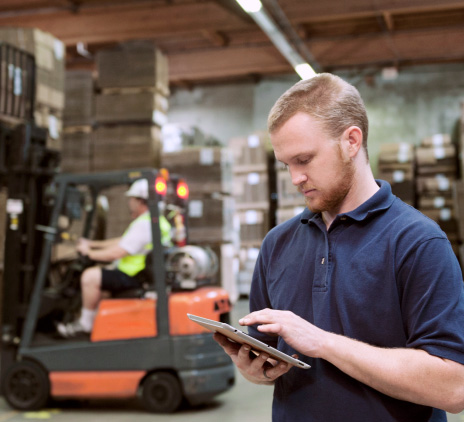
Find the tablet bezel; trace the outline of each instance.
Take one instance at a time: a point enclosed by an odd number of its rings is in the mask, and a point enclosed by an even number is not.
[[[195,315],[187,313],[189,319],[214,332],[219,332],[233,341],[242,344],[248,344],[253,350],[267,353],[270,357],[279,361],[283,361],[302,369],[309,369],[311,366],[306,363],[272,347],[228,324],[216,321]]]

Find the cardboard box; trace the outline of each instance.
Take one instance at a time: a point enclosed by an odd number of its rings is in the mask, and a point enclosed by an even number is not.
[[[270,230],[269,219],[269,214],[267,210],[257,209],[251,209],[247,210],[236,211],[238,212],[240,224],[240,238],[242,246],[247,246],[260,244],[269,230]]]
[[[452,190],[453,203],[453,207],[458,223],[458,227],[459,239],[461,242],[464,241],[464,180],[458,180],[453,183]]]
[[[255,171],[257,172],[238,173],[234,173],[233,180],[233,195],[236,201],[237,209],[247,209],[252,208],[269,209],[270,203],[269,180],[267,171]]]
[[[94,132],[92,167],[93,171],[104,171],[146,167],[152,167],[159,168],[160,164],[161,150],[160,129],[152,125],[117,125],[113,126],[101,126],[96,128]]]
[[[165,96],[169,96],[169,70],[167,57],[151,43],[147,42],[129,42],[119,46],[118,48],[111,49],[99,50],[96,55],[96,62],[98,75],[98,79],[97,83],[100,88],[109,88],[152,87]]]
[[[425,176],[420,176],[416,178],[416,183],[417,193],[420,195],[424,194],[428,194],[440,196],[446,193],[450,194],[452,191],[452,186],[455,179],[454,177],[447,177],[439,174],[439,175],[429,177]]]
[[[224,195],[217,195],[215,196],[191,196],[189,200],[188,211],[188,231],[189,243],[195,244],[204,243],[226,243],[234,241],[237,233],[234,227],[235,202],[233,197]]]
[[[435,135],[428,137],[422,139],[421,144],[422,146],[431,147],[438,147],[451,145],[451,136],[448,134],[435,134]]]
[[[281,168],[276,170],[276,179],[277,201],[277,206],[280,208],[286,208],[293,207],[304,206],[305,202],[304,196],[302,194],[295,185],[293,185],[290,174],[286,169]]]
[[[272,151],[268,134],[264,132],[259,132],[245,137],[239,137],[230,139],[227,146],[234,152],[234,172],[259,171],[263,171],[268,168],[270,152]]]
[[[65,49],[64,44],[58,39],[49,33],[33,28],[2,27],[0,30],[0,41],[3,41],[30,53],[35,57],[36,65],[36,82],[35,105],[51,107],[54,111],[60,111],[64,109]]]
[[[388,143],[380,145],[379,157],[378,159],[379,163],[398,163],[402,164],[407,163],[412,163],[414,160],[414,145],[407,143],[400,142],[402,143]]]
[[[456,166],[456,149],[455,145],[451,144],[451,145],[442,146],[426,147],[420,147],[416,148],[415,154],[418,167],[421,166],[437,166],[435,165],[447,166],[455,168]]]
[[[139,122],[151,122],[161,127],[167,122],[168,99],[160,94],[148,91],[132,94],[100,94],[95,96],[95,118],[97,122],[104,123]]]
[[[93,145],[93,133],[90,131],[68,132],[64,131],[62,140],[61,170],[64,172],[75,173],[89,173],[92,169]]]
[[[64,126],[88,126],[93,125],[95,120],[94,87],[94,81],[93,72],[84,70],[66,71],[65,94],[65,106],[63,114],[63,122]]]
[[[213,147],[211,148],[187,148],[181,151],[167,153],[163,153],[161,159],[163,167],[167,168],[170,173],[181,175],[187,181],[192,195],[209,194],[215,193],[232,194],[233,183],[232,166],[233,158],[231,150],[227,148]]]

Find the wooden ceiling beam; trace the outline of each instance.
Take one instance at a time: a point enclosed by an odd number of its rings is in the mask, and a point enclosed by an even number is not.
[[[386,12],[392,15],[422,13],[426,12],[460,10],[464,7],[462,1],[442,1],[438,2],[435,0],[403,0],[399,2],[392,0],[379,0],[375,2],[363,0],[352,0],[345,2],[340,2],[337,0],[327,0],[323,2],[315,0],[298,0],[282,4],[282,8],[289,20],[293,23],[341,20],[381,15]]]
[[[219,27],[223,31],[229,29],[246,28],[251,25],[244,22],[213,1],[207,1],[198,3],[180,4],[174,4],[165,6],[149,7],[137,4],[107,8],[82,9],[78,14],[63,11],[58,13],[23,16],[0,18],[0,26],[10,25],[30,27],[35,27],[49,32],[60,39],[68,46],[80,42],[92,43],[97,42],[122,41],[147,36],[153,38],[159,35],[178,34],[193,32],[201,32],[207,30],[216,31]]]

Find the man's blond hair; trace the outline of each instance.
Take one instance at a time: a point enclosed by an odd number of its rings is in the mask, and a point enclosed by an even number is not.
[[[358,126],[363,134],[363,147],[367,157],[368,120],[364,103],[357,89],[337,76],[327,73],[321,73],[310,79],[300,81],[287,90],[275,103],[268,116],[268,129],[271,134],[277,130],[292,117],[299,112],[307,113],[322,123],[330,136],[337,140],[349,126]]]

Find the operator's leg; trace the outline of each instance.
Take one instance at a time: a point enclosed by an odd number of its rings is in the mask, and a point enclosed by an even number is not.
[[[97,307],[102,297],[101,285],[102,279],[102,271],[100,267],[89,267],[81,275],[82,306],[81,315],[79,321],[86,332],[90,332],[92,330],[93,324],[96,314]]]
[[[89,267],[81,275],[82,306],[80,318],[70,323],[59,323],[57,326],[58,333],[64,337],[72,337],[80,333],[84,333],[88,334],[92,331],[93,325],[97,311],[97,307],[102,295],[101,289],[102,281],[102,270],[98,267]]]

